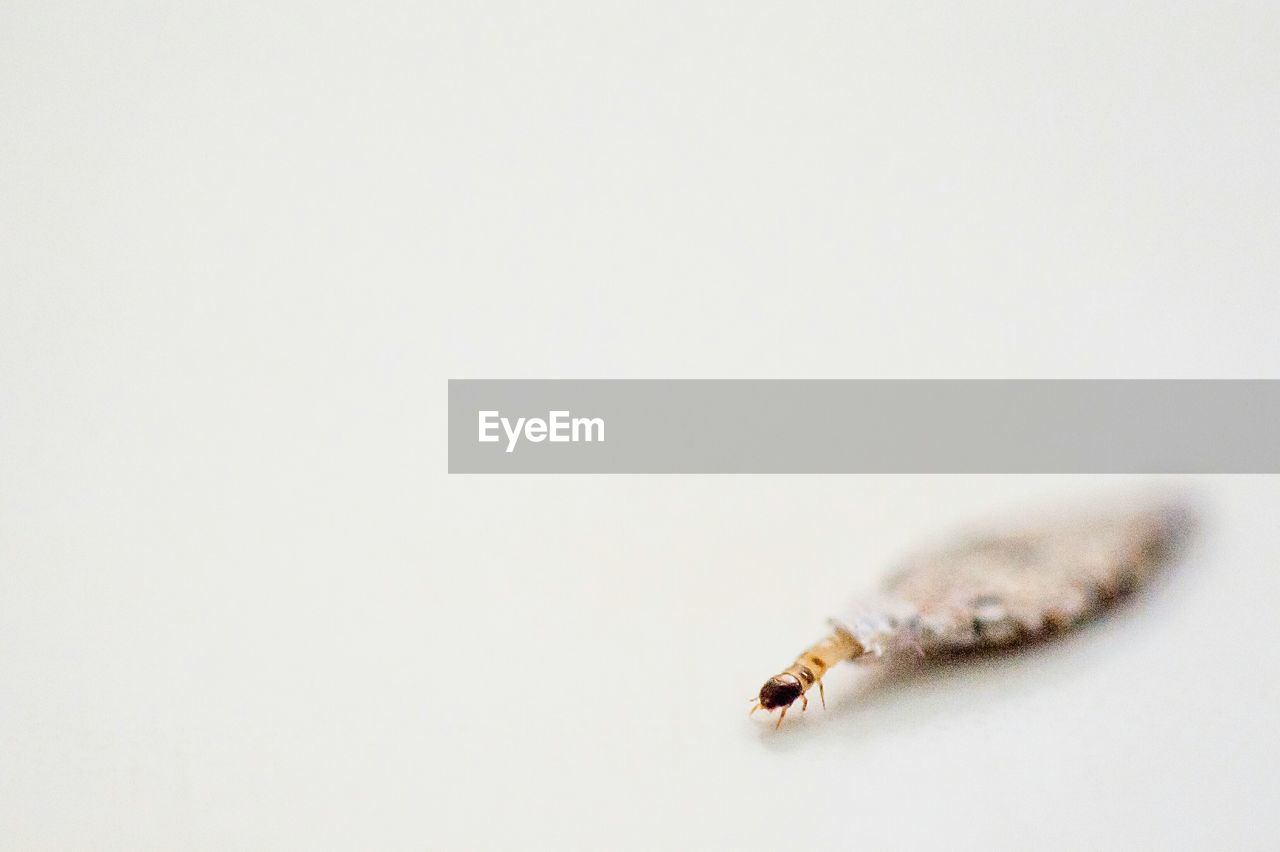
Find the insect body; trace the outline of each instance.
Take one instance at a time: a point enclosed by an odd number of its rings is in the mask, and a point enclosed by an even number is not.
[[[842,660],[861,656],[864,650],[851,633],[840,627],[835,627],[831,634],[802,653],[790,667],[767,681],[761,689],[757,704],[752,708],[752,713],[759,709],[770,711],[781,708],[775,728],[780,726],[790,706],[798,700],[803,702],[802,709],[807,709],[808,700],[804,693],[816,684],[825,708],[825,694],[821,679],[830,667]]]
[[[780,711],[776,728],[797,700],[807,709],[806,692],[816,684],[825,705],[821,678],[839,661],[905,654],[917,657],[937,657],[1033,641],[1074,626],[1101,612],[1108,604],[1145,583],[1190,527],[1190,514],[1180,506],[1160,505],[1102,515],[1062,518],[1001,533],[969,536],[906,560],[885,582],[881,595],[840,619],[833,619],[831,633],[797,657],[794,663],[764,683],[753,710]]]

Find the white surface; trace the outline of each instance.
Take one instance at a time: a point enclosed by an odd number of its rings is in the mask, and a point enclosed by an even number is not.
[[[447,377],[1274,377],[1280,357],[1277,11],[1269,4],[891,4],[331,4],[9,4],[0,34],[0,847],[15,849],[1006,848],[1270,848],[1276,835],[1280,479],[1264,477],[1201,480],[1213,517],[1193,558],[1137,608],[1043,653],[864,695],[854,677],[831,675],[831,708],[775,735],[744,718],[749,694],[821,630],[821,620],[921,536],[1031,500],[1120,487],[1113,479],[921,477],[451,478],[444,474]]]

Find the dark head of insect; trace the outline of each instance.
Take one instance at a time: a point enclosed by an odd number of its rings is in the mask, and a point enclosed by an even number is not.
[[[793,676],[787,674],[783,674],[770,678],[761,688],[759,694],[759,706],[767,711],[788,707],[800,698],[804,691],[802,684]]]

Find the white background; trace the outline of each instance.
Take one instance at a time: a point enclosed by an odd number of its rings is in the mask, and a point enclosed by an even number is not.
[[[746,718],[747,698],[903,550],[957,522],[1128,487],[1113,477],[447,477],[444,434],[446,378],[1275,377],[1279,363],[1280,13],[1269,3],[277,3],[6,3],[0,11],[0,848],[13,849],[1265,848],[1275,845],[1280,677],[1280,480],[1272,476],[1196,480],[1211,515],[1195,551],[1135,608],[1042,652],[872,689],[858,671],[830,675],[828,713],[811,711],[778,734]]]

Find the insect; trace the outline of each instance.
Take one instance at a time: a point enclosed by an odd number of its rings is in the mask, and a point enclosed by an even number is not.
[[[906,559],[889,575],[878,595],[852,610],[848,616],[830,620],[831,633],[801,653],[791,665],[764,683],[750,712],[779,710],[775,729],[797,701],[807,710],[807,692],[816,685],[824,708],[823,676],[838,662],[904,656],[936,658],[1033,642],[1081,624],[1145,583],[1191,529],[1193,515],[1184,503],[1158,503],[1107,513],[1059,516],[997,532],[964,536]]]

